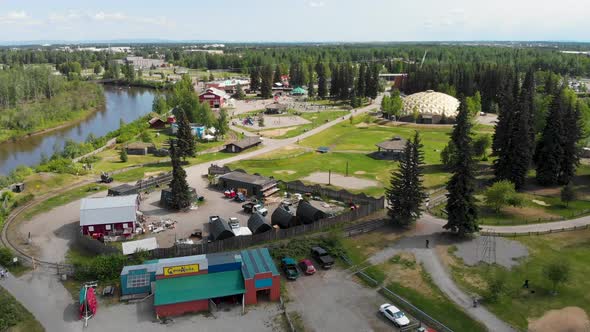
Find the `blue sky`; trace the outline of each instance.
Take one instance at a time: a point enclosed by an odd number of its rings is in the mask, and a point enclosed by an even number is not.
[[[194,0],[190,1],[170,0],[165,1],[107,0],[98,1],[36,0],[0,1],[0,41],[35,40],[102,40],[140,38],[183,40],[268,41],[419,41],[442,40],[559,40],[590,41],[590,5],[586,4],[587,0],[452,0],[356,0]]]

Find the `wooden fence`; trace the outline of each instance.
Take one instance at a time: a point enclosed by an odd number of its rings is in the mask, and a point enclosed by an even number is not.
[[[234,237],[228,239],[205,243],[188,245],[184,244],[177,245],[167,248],[161,248],[155,249],[150,252],[153,259],[176,257],[219,252],[231,250],[237,250],[260,244],[266,242],[276,241],[298,236],[307,233],[319,231],[334,226],[363,218],[379,210],[367,205],[361,205],[358,209],[329,218],[322,219],[311,224],[305,225],[305,224],[285,229],[278,229],[259,234]]]

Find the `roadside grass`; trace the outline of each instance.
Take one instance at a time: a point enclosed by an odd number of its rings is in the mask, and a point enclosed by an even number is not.
[[[378,282],[403,297],[415,306],[449,327],[457,331],[482,331],[486,330],[480,323],[474,320],[447,298],[434,284],[428,275],[410,254],[402,254],[393,257],[384,263],[363,269],[365,273]],[[388,247],[403,235],[401,231],[391,228],[383,232],[373,232],[341,240],[344,251],[353,264],[363,267],[368,257],[377,252]],[[358,278],[370,288],[376,286],[363,279]],[[391,299],[394,303],[396,299]]]
[[[498,301],[493,303],[484,303],[487,307],[502,319],[523,330],[527,328],[529,319],[541,317],[546,311],[572,306],[577,306],[590,313],[590,302],[589,297],[590,281],[587,277],[590,273],[590,230],[581,230],[556,234],[516,238],[517,240],[527,246],[529,251],[529,257],[523,259],[520,265],[514,267],[510,270],[497,265],[482,264],[472,267],[463,265],[460,259],[450,255],[450,269],[454,278],[460,286],[471,292],[475,292],[482,296],[486,294],[487,282],[491,280],[492,276],[500,276],[506,280],[506,291],[501,294]],[[543,268],[550,263],[556,261],[565,262],[571,268],[569,281],[558,287],[556,296],[552,294],[552,284],[544,277]],[[524,279],[530,280],[530,289],[522,289]]]
[[[80,178],[70,174],[48,173],[35,173],[28,176],[25,180],[25,189],[22,194],[26,194],[30,193],[36,196],[40,196],[49,192],[53,191],[57,188],[63,187],[73,183],[80,179]]]
[[[62,193],[56,196],[50,198],[26,210],[20,217],[24,220],[30,220],[34,216],[40,213],[46,212],[58,206],[64,205],[68,203],[79,199],[95,193],[101,191],[105,190],[109,187],[101,184],[88,184]]]
[[[2,287],[0,287],[0,331],[15,332],[36,332],[45,331],[45,330],[32,314],[7,291]]]

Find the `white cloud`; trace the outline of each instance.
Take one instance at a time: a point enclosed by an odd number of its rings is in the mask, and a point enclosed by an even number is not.
[[[321,1],[311,1],[307,3],[310,7],[315,8],[324,7],[326,5],[325,2]]]
[[[24,11],[12,11],[2,15],[0,15],[0,24],[23,24],[27,25],[32,24],[36,24],[39,22],[37,21],[32,19],[32,17],[23,10]]]
[[[52,13],[48,16],[47,20],[49,23],[60,24],[72,23],[82,21],[92,21],[100,23],[127,23],[139,25],[154,25],[166,27],[175,27],[175,22],[169,20],[165,17],[153,17],[131,16],[121,12],[106,12],[102,11],[96,12],[82,12],[75,10],[70,10],[60,13]]]

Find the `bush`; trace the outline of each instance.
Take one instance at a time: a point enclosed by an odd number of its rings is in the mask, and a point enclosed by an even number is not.
[[[492,279],[488,281],[488,285],[487,292],[485,298],[487,301],[492,302],[496,302],[500,296],[505,291],[506,287],[506,281],[504,277],[499,275],[495,275]]]
[[[127,263],[127,257],[121,254],[116,254],[112,255],[102,255],[90,258],[90,259],[74,263],[75,267],[75,271],[74,278],[81,281],[94,280],[106,281],[107,280],[113,280],[118,278],[122,269]]]
[[[513,206],[521,205],[522,201],[516,192],[515,185],[511,182],[507,180],[503,180],[495,183],[484,192],[485,199],[485,203],[492,208],[497,212],[499,212],[501,208],[507,205],[515,205]]]
[[[3,247],[0,247],[0,265],[5,267],[11,264],[13,256],[11,251],[7,248]]]

